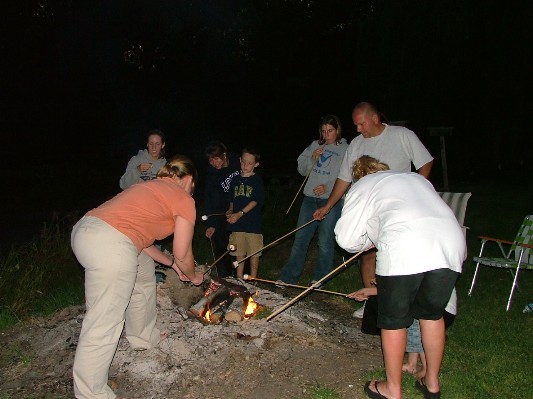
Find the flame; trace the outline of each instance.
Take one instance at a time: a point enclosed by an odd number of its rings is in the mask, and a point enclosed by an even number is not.
[[[259,304],[253,300],[254,299],[250,296],[246,305],[244,309],[244,318],[249,318],[253,316],[258,310],[259,308]]]
[[[204,315],[204,317],[207,321],[211,321],[211,317],[210,319],[211,313],[209,309],[208,309]]]

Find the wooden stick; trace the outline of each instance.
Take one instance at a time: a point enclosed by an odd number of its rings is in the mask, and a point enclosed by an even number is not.
[[[283,311],[313,290],[319,286],[320,286],[323,281],[328,279],[328,278],[336,273],[343,267],[360,255],[364,251],[360,251],[353,256],[348,260],[344,262],[332,271],[309,287],[304,291],[283,306],[279,308],[266,318],[267,322]]]
[[[201,219],[205,221],[206,220],[210,217],[215,216],[221,216],[227,214],[224,212],[222,213],[214,213],[206,215],[202,215]]]
[[[231,244],[229,246],[228,244],[228,249],[205,270],[203,274],[205,275],[208,272],[225,256],[231,251],[235,251],[235,246]]]
[[[300,226],[288,233],[267,245],[250,255],[239,261],[234,261],[233,263],[233,267],[235,268],[241,263],[265,249],[271,246],[290,235],[294,233],[312,223],[316,221],[314,218],[306,223]]]
[[[318,159],[314,161],[310,169],[301,185],[293,199],[287,211],[286,210],[286,215],[289,213],[293,205],[301,191],[308,179],[314,167],[318,161],[319,158],[316,158]]]
[[[294,197],[289,207],[286,212],[286,216],[289,213],[294,203],[298,197],[302,189],[307,181],[314,166],[314,164],[311,168],[311,169],[303,181],[297,192]]]
[[[244,280],[253,280],[266,283],[284,286],[288,287],[304,289],[308,288],[309,287],[282,282],[281,281],[277,282],[275,281],[257,278],[245,274],[244,276]],[[346,297],[347,297],[348,294],[341,293],[332,291],[315,288],[315,289],[312,290],[315,292],[320,292],[335,295]]]
[[[213,260],[214,262],[216,258],[215,253],[213,241],[211,236],[209,239],[210,241],[212,254]]]

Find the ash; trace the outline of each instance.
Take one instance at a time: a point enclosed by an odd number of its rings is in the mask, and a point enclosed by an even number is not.
[[[188,307],[197,302],[203,295],[203,289],[182,283],[175,277],[168,275],[165,283],[158,283],[158,329],[168,332],[168,337],[155,348],[144,351],[133,351],[123,336],[111,366],[109,383],[118,395],[130,398],[220,398],[239,399],[292,398],[306,393],[318,386],[332,387],[344,398],[364,398],[362,372],[382,366],[379,337],[360,334],[360,321],[350,318],[354,307],[336,305],[332,308],[325,308],[324,296],[308,298],[297,303],[271,320],[253,318],[235,322],[224,321],[219,324],[204,325],[188,311]],[[46,319],[36,319],[0,334],[0,372],[3,377],[0,381],[0,391],[14,398],[39,395],[57,398],[72,398],[72,363],[84,313],[84,307],[70,307]],[[243,285],[252,293],[255,301],[272,312],[285,304],[299,292],[292,291],[288,297],[235,279],[234,283]],[[242,299],[236,298],[229,309],[242,311]]]

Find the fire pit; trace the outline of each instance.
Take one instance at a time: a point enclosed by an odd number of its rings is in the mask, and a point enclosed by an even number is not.
[[[216,324],[221,323],[224,319],[234,321],[238,321],[252,317],[263,307],[253,299],[252,294],[245,286],[231,282],[224,278],[220,279],[211,278],[209,281],[203,297],[196,303],[189,307],[189,312],[195,317],[204,324]]]

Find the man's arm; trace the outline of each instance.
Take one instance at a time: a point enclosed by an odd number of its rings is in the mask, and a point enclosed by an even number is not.
[[[420,167],[417,171],[418,173],[427,179],[429,179],[429,177],[433,164],[433,160],[429,162]]]
[[[331,193],[326,203],[323,207],[319,208],[314,212],[313,217],[318,220],[322,220],[335,204],[339,201],[350,186],[352,182],[347,182],[341,179],[337,178],[334,185]]]

